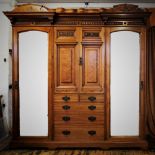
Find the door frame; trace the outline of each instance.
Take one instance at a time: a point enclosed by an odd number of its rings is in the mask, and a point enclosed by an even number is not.
[[[12,97],[13,121],[12,131],[13,139],[28,139],[30,138],[31,140],[35,139],[39,139],[43,140],[52,139],[53,137],[53,127],[54,129],[52,122],[53,116],[52,112],[53,106],[52,101],[53,103],[53,98],[52,94],[53,90],[53,60],[52,62],[53,56],[53,41],[52,43],[53,37],[53,27],[39,27],[32,26],[28,27],[13,27],[13,39],[13,43],[12,62],[12,89]],[[46,32],[48,35],[48,136],[20,136],[20,99],[19,80],[19,33],[26,32],[28,31],[37,31]]]
[[[147,63],[146,52],[146,31],[144,27],[109,27],[111,28],[106,28],[105,39],[106,37],[106,62],[105,81],[105,94],[106,112],[106,140],[111,141],[123,141],[132,142],[136,140],[140,141],[145,139],[146,127],[145,128],[146,120],[146,104],[145,106],[146,100],[146,67]],[[110,115],[111,104],[110,103],[110,34],[113,32],[117,32],[120,31],[129,31],[136,32],[140,34],[140,81],[143,81],[143,89],[140,89],[139,100],[140,101],[139,106],[139,136],[111,136],[110,131],[111,133],[110,120],[111,120]]]

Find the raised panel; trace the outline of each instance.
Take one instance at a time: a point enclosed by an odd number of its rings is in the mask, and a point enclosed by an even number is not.
[[[81,91],[84,92],[103,92],[103,72],[102,53],[101,46],[99,45],[84,45],[83,47],[82,54],[83,62],[84,60],[82,67],[82,86]]]
[[[57,91],[59,92],[77,91],[77,67],[76,58],[77,60],[76,51],[76,45],[57,45],[56,60],[56,71],[55,69],[56,74],[55,81],[56,87],[55,91],[57,92]]]
[[[98,63],[96,62],[100,61],[97,59],[99,59],[98,54],[99,53],[98,50],[99,49],[87,48],[85,52],[86,52],[85,55],[85,78],[87,79],[85,79],[88,84],[93,84],[99,82],[97,81],[98,79],[98,71],[99,73],[98,68]]]
[[[70,47],[70,48],[63,47],[65,48],[61,47],[59,50],[59,62],[60,60],[59,68],[59,72],[60,82],[62,85],[66,83],[72,84],[73,80],[72,77],[73,79],[74,74],[74,70],[72,70],[72,65],[74,65],[74,59],[73,61],[74,53],[74,48]]]

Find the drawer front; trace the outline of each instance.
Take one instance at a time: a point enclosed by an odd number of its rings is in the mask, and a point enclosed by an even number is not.
[[[104,94],[80,94],[80,102],[93,102],[91,103],[98,102],[104,102]]]
[[[60,103],[56,102],[58,103],[54,103],[54,110],[55,112],[68,113],[72,113],[70,114],[74,113],[73,114],[81,112],[86,112],[91,113],[91,114],[96,112],[97,113],[103,113],[104,111],[104,103],[85,103],[87,102],[83,103],[84,102],[80,103],[62,103],[58,102]]]
[[[81,128],[81,126],[77,126],[76,128],[63,126],[55,126],[54,131],[55,132],[54,135],[54,140],[61,141],[74,141],[76,140],[81,141],[85,140],[83,141],[96,141],[94,140],[99,141],[104,140],[104,128],[94,127],[89,127]]]
[[[66,102],[64,103],[73,102],[78,102],[79,100],[79,98],[77,94],[55,94],[54,97],[54,102],[59,102],[63,103]]]
[[[84,125],[82,124],[91,125],[98,125],[103,126],[104,124],[104,114],[99,114],[95,113],[97,114],[80,113],[78,114],[80,115],[74,114],[69,114],[55,113],[55,117],[54,118],[55,124],[60,125],[64,125],[64,126],[76,124],[80,124]]]

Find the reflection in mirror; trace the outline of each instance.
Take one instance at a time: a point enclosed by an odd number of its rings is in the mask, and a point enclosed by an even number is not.
[[[46,32],[34,31],[30,31],[26,32],[23,32],[19,34],[19,82],[20,104],[20,136],[47,136],[48,134],[48,115],[47,117],[48,111],[48,35]]]
[[[140,52],[139,33],[128,31],[118,31],[120,32],[115,32],[111,33],[111,54],[110,52],[111,58],[111,62],[110,91],[111,109],[111,136],[138,136],[139,134],[139,89],[140,67]]]

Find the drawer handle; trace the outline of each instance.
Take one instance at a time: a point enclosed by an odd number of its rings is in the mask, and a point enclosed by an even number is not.
[[[89,100],[92,102],[96,100],[96,97],[92,96],[88,97],[88,101]]]
[[[70,119],[70,117],[69,116],[65,116],[61,118],[65,121],[69,121]]]
[[[92,121],[92,122],[96,120],[96,117],[92,116],[88,117],[88,120]]]
[[[65,110],[69,110],[70,108],[70,106],[66,105],[65,104],[62,108]]]
[[[88,134],[92,136],[95,135],[96,135],[96,131],[90,130],[92,131],[88,131]]]
[[[66,135],[70,135],[71,132],[69,130],[65,130],[61,132],[63,133],[62,134]]]
[[[66,102],[71,99],[69,98],[71,97],[65,96],[61,98]]]
[[[97,107],[92,105],[87,107],[89,108],[87,109],[93,110],[97,109],[95,108]]]

